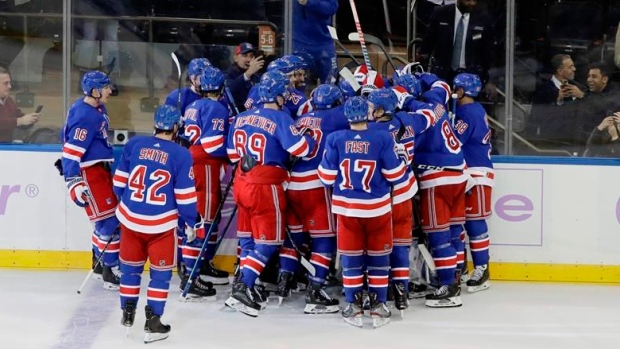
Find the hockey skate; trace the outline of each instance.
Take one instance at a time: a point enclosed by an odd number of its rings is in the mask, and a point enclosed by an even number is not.
[[[252,317],[257,317],[261,309],[261,305],[256,302],[252,293],[252,288],[247,287],[242,281],[237,281],[232,286],[232,295],[225,301],[225,305],[235,310]]]
[[[117,266],[111,267],[104,266],[102,274],[103,281],[103,289],[114,291],[119,290],[120,286],[120,270],[118,264]]]
[[[213,265],[211,261],[204,261],[201,268],[200,273],[200,278],[206,282],[210,282],[215,285],[229,285],[229,273],[225,271],[218,269]]]
[[[196,278],[192,283],[185,298],[182,294],[178,297],[180,301],[189,302],[199,302],[207,300],[211,301],[216,299],[216,290],[213,288],[213,284],[209,282],[203,282],[200,278]],[[183,293],[189,279],[189,275],[184,275],[181,281],[180,285],[180,289]]]
[[[103,272],[103,268],[101,262],[97,263],[97,258],[95,257],[95,253],[93,249],[92,252],[92,263],[91,268],[93,272],[92,278],[96,280],[102,280],[103,278],[102,274]]]
[[[484,264],[486,265],[477,266],[474,270],[469,279],[466,283],[468,287],[467,291],[472,293],[484,290],[490,288],[490,280],[489,282],[490,274],[488,265]]]
[[[416,299],[423,298],[427,295],[428,291],[428,286],[424,284],[420,284],[412,282],[409,282],[409,286],[408,295],[407,294],[408,299]]]
[[[288,298],[291,294],[292,288],[296,288],[295,276],[293,272],[283,271],[279,273],[278,283],[278,287],[276,293],[278,297],[278,306],[280,306],[285,298]]]
[[[129,336],[129,332],[131,326],[132,327],[134,322],[135,316],[136,306],[136,302],[134,301],[126,301],[125,306],[122,317],[121,322],[122,325],[127,327],[127,336]]]
[[[153,314],[153,308],[148,306],[145,306],[146,320],[144,328],[145,333],[144,342],[146,344],[156,341],[162,340],[168,338],[171,327],[170,325],[166,325],[161,323],[160,316]]]
[[[399,282],[392,284],[392,290],[394,305],[395,308],[400,311],[401,318],[404,318],[404,310],[408,308],[409,304],[407,297],[409,295],[405,291],[405,285]]]
[[[438,308],[451,307],[459,307],[463,304],[460,298],[460,289],[459,284],[456,282],[451,285],[443,285],[440,287],[433,293],[426,296],[426,301],[425,305],[428,307]]]
[[[322,285],[315,283],[313,283],[307,288],[305,297],[306,305],[304,311],[305,314],[317,314],[336,313],[340,310],[338,306],[339,305],[339,301],[333,298],[327,293]]]
[[[377,298],[377,294],[373,292],[369,292],[368,296],[370,303],[370,316],[373,321],[373,327],[376,328],[386,325],[390,322],[391,312],[384,301],[384,303],[379,302]],[[404,297],[404,285],[402,292]]]
[[[270,294],[263,285],[259,285],[255,284],[250,290],[256,302],[261,306],[261,310],[265,309],[268,303],[268,298]]]
[[[345,322],[357,327],[363,327],[363,322],[362,318],[363,314],[363,296],[362,292],[357,292],[354,296],[354,302],[348,304],[346,308],[341,313]]]

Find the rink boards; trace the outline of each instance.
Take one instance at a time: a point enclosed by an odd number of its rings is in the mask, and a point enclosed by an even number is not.
[[[493,279],[513,280],[603,282],[620,282],[620,170],[620,160],[592,160],[568,158],[496,157],[495,161],[496,181],[492,201],[493,216],[490,223],[492,274]],[[60,146],[20,146],[0,146],[0,267],[64,269],[88,268],[90,264],[90,234],[92,227],[83,211],[69,199],[64,182],[52,164],[60,157]],[[236,254],[235,224],[234,220],[215,261],[218,265],[230,270]],[[228,220],[233,206],[229,201],[225,207],[220,231]]]

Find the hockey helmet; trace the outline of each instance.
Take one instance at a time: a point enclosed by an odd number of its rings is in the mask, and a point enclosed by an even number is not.
[[[174,129],[174,125],[178,124],[181,118],[181,114],[179,110],[175,107],[168,105],[163,105],[157,106],[157,108],[154,114],[154,127],[159,130],[170,131]]]
[[[481,90],[482,86],[480,78],[475,74],[465,73],[461,73],[456,76],[453,81],[453,85],[455,91],[461,88],[464,90],[464,95],[472,97],[477,97]]]
[[[343,79],[341,79],[338,85],[345,99],[352,97],[356,95],[356,92],[347,80]]]
[[[280,58],[273,61],[268,65],[267,70],[268,72],[276,70],[288,75],[288,74],[292,74],[296,69],[292,63],[282,58]]]
[[[368,102],[373,104],[375,109],[382,108],[384,112],[384,114],[389,115],[393,114],[398,104],[398,98],[394,92],[390,89],[382,88],[373,91],[369,93],[368,98]]]
[[[336,106],[341,104],[343,99],[342,93],[336,86],[328,84],[322,84],[313,91],[312,102],[315,108],[320,109],[328,109]]]
[[[369,108],[368,103],[364,98],[357,96],[348,99],[344,106],[344,113],[350,123],[364,122],[368,120],[368,112]]]
[[[308,68],[308,64],[306,62],[301,56],[293,55],[286,55],[281,58],[286,61],[287,61],[293,65],[295,71],[296,70],[304,70]]]
[[[202,92],[219,91],[223,88],[225,78],[221,70],[213,66],[209,66],[205,67],[200,76],[200,88]]]
[[[262,76],[259,84],[258,91],[259,97],[261,102],[268,103],[272,103],[277,100],[277,96],[281,96],[286,98],[287,92],[287,86],[289,83],[289,78],[282,72],[278,70],[272,70],[267,72]]]
[[[421,93],[421,84],[419,80],[414,75],[410,74],[404,74],[394,78],[394,83],[395,85],[404,87],[410,95],[417,99]]]
[[[190,61],[190,62],[188,66],[188,75],[191,76],[200,76],[203,70],[207,67],[212,66],[211,62],[206,58],[195,58]]]
[[[111,85],[111,81],[109,77],[104,73],[100,71],[94,70],[88,72],[83,76],[82,80],[81,85],[84,95],[91,96],[92,90],[96,89],[100,91],[104,88]]]

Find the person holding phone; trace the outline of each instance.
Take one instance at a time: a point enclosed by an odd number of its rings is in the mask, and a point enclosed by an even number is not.
[[[247,100],[250,90],[254,84],[258,83],[260,77],[259,73],[262,69],[265,63],[263,55],[256,56],[257,52],[251,43],[245,42],[235,48],[234,57],[234,63],[230,66],[226,72],[226,84],[230,89],[239,111],[245,111],[244,102]]]
[[[587,148],[583,156],[592,157],[620,157],[620,112],[615,112],[614,114],[604,118],[598,126],[594,128],[587,142]]]
[[[34,113],[25,114],[19,109],[18,109],[16,104],[10,96],[10,92],[12,87],[11,82],[11,77],[9,71],[0,65],[0,143],[9,143],[13,142],[13,134],[16,128],[21,128],[30,127],[37,123],[40,115],[38,111]]]

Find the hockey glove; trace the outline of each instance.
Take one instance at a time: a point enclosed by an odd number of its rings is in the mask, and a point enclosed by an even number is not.
[[[199,214],[198,213],[194,226],[190,226],[186,224],[185,231],[187,243],[191,243],[193,241],[197,238],[205,239],[205,236],[204,221],[203,217]]]
[[[411,94],[408,93],[404,87],[400,86],[395,86],[397,87],[392,88],[392,90],[396,95],[398,99],[398,109],[404,109],[406,105],[406,103],[409,98],[413,98]]]
[[[404,145],[405,144],[395,143],[395,145],[394,150],[398,157],[408,166],[411,164],[412,160],[409,155]]]
[[[66,183],[70,193],[71,198],[75,203],[77,205],[81,207],[85,207],[90,203],[87,201],[91,199],[91,194],[87,186],[82,177],[73,177],[68,179],[67,179]]]

